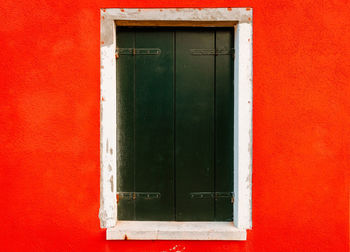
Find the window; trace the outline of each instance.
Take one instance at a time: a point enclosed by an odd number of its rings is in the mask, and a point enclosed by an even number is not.
[[[195,221],[232,221],[233,211],[233,107],[233,28],[173,28],[137,27],[131,28],[117,27],[117,135],[118,149],[117,170],[118,220]]]
[[[101,195],[100,218],[102,227],[110,227],[107,231],[107,239],[119,239],[128,238],[137,239],[245,239],[245,229],[251,227],[251,109],[252,104],[251,29],[251,9],[227,9],[109,9],[101,11]]]

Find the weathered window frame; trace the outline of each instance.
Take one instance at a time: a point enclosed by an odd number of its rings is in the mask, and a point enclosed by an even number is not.
[[[107,239],[123,239],[127,237],[131,239],[183,239],[206,240],[246,240],[246,229],[252,228],[252,122],[252,8],[206,8],[130,9],[112,8],[110,9],[101,9],[100,60],[101,85],[100,102],[100,167],[101,171],[100,182],[100,208],[99,215],[101,228],[107,228]],[[115,57],[116,41],[116,25],[165,26],[209,26],[213,27],[220,26],[232,27],[235,32],[234,88],[235,92],[234,113],[234,186],[233,223],[221,222],[159,222],[117,221],[116,176],[118,149],[116,138],[116,116],[117,112],[116,99],[116,61]]]

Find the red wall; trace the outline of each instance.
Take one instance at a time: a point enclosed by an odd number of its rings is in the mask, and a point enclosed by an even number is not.
[[[350,9],[348,0],[315,1],[310,0],[216,1],[204,0],[138,1],[86,1],[0,0],[0,84],[0,192],[0,251],[84,251],[168,251],[176,245],[179,251],[349,251],[349,219],[350,99],[350,60],[349,45]],[[98,212],[99,204],[99,59],[99,7],[242,7],[254,7],[254,94],[253,207],[253,230],[248,232],[248,240],[244,242],[198,241],[105,241],[105,231],[99,228]]]

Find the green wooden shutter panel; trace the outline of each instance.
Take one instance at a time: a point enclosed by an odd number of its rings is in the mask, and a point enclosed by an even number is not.
[[[212,28],[117,28],[117,125],[118,161],[117,166],[118,220],[232,221],[233,161],[233,35],[232,29]]]

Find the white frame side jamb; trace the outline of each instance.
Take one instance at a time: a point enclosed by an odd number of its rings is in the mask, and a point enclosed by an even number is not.
[[[238,22],[235,26],[235,46],[234,79],[235,100],[234,109],[234,201],[233,209],[234,215],[234,225],[235,235],[227,236],[227,240],[245,240],[245,235],[236,233],[252,228],[252,96],[252,8],[210,8],[196,9],[192,8],[162,9],[114,9],[101,9],[100,44],[100,79],[101,83],[100,104],[100,167],[101,171],[100,184],[100,206],[99,215],[101,228],[108,228],[109,239],[119,239],[116,230],[110,229],[117,226],[116,177],[116,166],[118,153],[116,120],[117,111],[116,96],[116,61],[115,57],[116,37],[115,21],[119,20],[138,21],[229,21]],[[143,239],[170,239],[170,236],[159,235],[160,229],[157,234]],[[208,235],[207,239],[221,239],[225,236]],[[158,226],[166,230],[170,227]],[[137,235],[138,240],[143,238]],[[222,232],[228,227],[223,227]],[[188,226],[189,230],[194,226]]]

